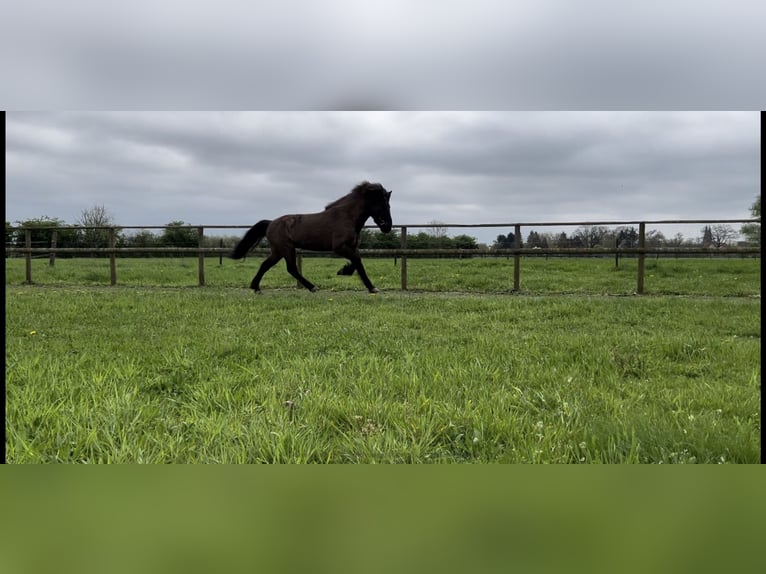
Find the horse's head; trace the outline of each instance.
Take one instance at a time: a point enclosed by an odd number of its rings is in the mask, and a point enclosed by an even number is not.
[[[392,220],[390,210],[390,201],[391,191],[387,191],[382,185],[378,183],[368,184],[365,193],[368,214],[383,233],[389,233],[392,227]]]

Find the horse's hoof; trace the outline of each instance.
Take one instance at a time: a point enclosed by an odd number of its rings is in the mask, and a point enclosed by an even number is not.
[[[256,295],[262,295],[262,291],[259,289],[254,289],[253,292]]]
[[[380,293],[380,290],[378,288],[374,288],[370,290],[369,289],[369,293],[373,295],[376,294]]]
[[[316,287],[312,287],[311,289],[310,287],[310,292],[313,293],[314,293],[318,292],[318,288]]]

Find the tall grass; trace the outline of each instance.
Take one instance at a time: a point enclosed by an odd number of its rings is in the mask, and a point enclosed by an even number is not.
[[[304,270],[325,289],[316,294],[281,288],[283,269],[270,272],[272,289],[257,297],[245,288],[50,286],[6,286],[6,451],[9,462],[654,462],[757,462],[760,450],[760,301],[758,297],[608,297],[578,294],[560,297],[388,292],[374,297],[362,292],[357,279],[320,274],[340,266],[337,260],[304,261]],[[398,277],[390,261],[371,260],[368,266],[380,287],[391,287]],[[248,283],[255,261],[226,279],[239,286]],[[435,263],[411,261],[411,271],[417,279],[419,270]],[[63,272],[69,262],[61,261],[56,272]],[[479,260],[473,270],[492,262]]]

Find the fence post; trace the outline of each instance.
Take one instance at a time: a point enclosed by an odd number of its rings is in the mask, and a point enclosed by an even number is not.
[[[110,258],[110,282],[111,286],[115,286],[117,282],[116,271],[116,254],[114,250],[115,248],[115,231],[114,227],[109,229],[109,238]]]
[[[198,253],[199,273],[198,271],[199,286],[201,287],[205,285],[204,264],[203,242],[204,234],[204,227],[199,225],[198,230],[198,246],[200,250]]]
[[[513,291],[518,292],[520,289],[520,254],[516,253],[514,256],[514,286]],[[521,226],[517,224],[514,228],[514,232],[515,236],[514,241],[514,249],[519,249],[521,246]]]
[[[30,250],[26,254],[26,261],[25,259],[26,267],[26,283],[32,285],[32,255]],[[32,242],[31,241],[31,229],[27,228],[25,231],[25,246],[27,249],[31,249]]]
[[[401,289],[406,292],[407,289],[407,257],[404,253],[401,257]],[[407,227],[403,226],[401,229],[401,248],[406,250],[407,246]]]
[[[57,231],[53,229],[51,239],[51,249],[55,250],[57,242]],[[56,258],[55,252],[52,251],[50,255],[49,261],[49,265],[51,266],[55,266],[55,256]]]
[[[641,222],[639,225],[639,241],[638,266],[637,289],[637,294],[643,294],[644,290],[645,257],[645,223]]]

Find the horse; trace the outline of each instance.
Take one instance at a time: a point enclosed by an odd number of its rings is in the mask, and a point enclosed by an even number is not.
[[[387,191],[381,184],[363,181],[344,196],[328,204],[322,212],[305,214],[287,214],[272,220],[261,220],[247,231],[230,255],[232,259],[241,259],[266,236],[271,253],[262,263],[249,288],[260,294],[260,282],[264,274],[284,257],[288,272],[312,293],[318,289],[299,272],[296,262],[296,248],[317,251],[331,251],[349,260],[348,264],[338,271],[338,275],[351,275],[356,271],[370,293],[380,292],[371,282],[362,263],[358,248],[362,229],[367,219],[371,217],[383,233],[391,232],[392,224],[390,209],[391,191]]]

